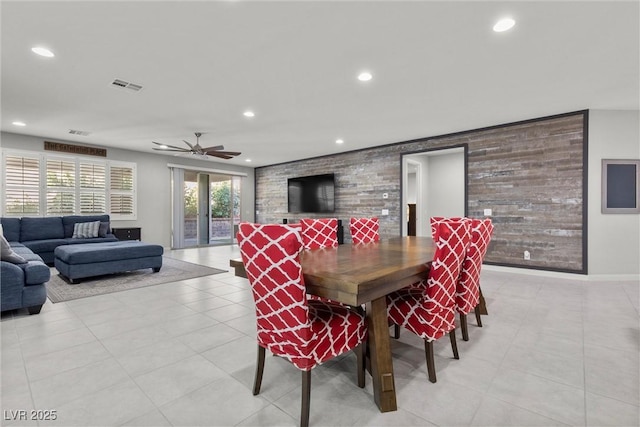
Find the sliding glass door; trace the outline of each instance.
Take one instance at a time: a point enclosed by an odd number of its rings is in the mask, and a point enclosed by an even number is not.
[[[220,245],[233,244],[240,220],[241,204],[241,177],[217,173],[211,173],[198,171],[175,169],[173,173],[174,227],[172,248],[180,248],[211,245]]]
[[[235,230],[240,221],[240,178],[226,175],[214,174],[209,174],[209,201],[210,221],[209,244],[228,244],[232,243],[236,233]]]

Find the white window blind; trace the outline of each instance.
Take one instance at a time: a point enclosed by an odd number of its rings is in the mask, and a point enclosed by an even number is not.
[[[80,214],[86,215],[93,214],[100,214],[106,212],[106,169],[104,164],[88,163],[80,163],[80,184],[79,188],[80,196]]]
[[[4,204],[7,215],[20,216],[25,215],[40,215],[40,159],[37,157],[33,157],[9,155],[5,157],[5,197]]]
[[[76,162],[72,160],[60,160],[53,158],[48,158],[46,162],[46,209],[47,215],[67,215],[75,213],[76,188]]]
[[[117,215],[133,215],[134,211],[134,171],[132,167],[110,166],[110,209],[112,214]]]

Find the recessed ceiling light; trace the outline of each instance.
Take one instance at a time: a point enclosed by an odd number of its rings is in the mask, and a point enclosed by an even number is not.
[[[335,143],[338,144],[343,144],[344,142],[344,140],[342,139],[336,139]]]
[[[247,159],[244,161],[248,162],[251,162],[251,159]]]
[[[31,49],[32,51],[33,52],[41,56],[46,57],[53,57],[55,56],[53,52],[47,48],[41,47],[36,46]]]
[[[16,121],[12,122],[13,125],[22,127],[26,126],[26,123],[25,123],[21,121]]]
[[[170,148],[166,145],[163,144],[159,146],[159,148],[164,149]]]
[[[365,72],[361,72],[358,76],[358,80],[365,82],[366,81],[370,81],[372,78],[373,77],[371,73],[366,71]]]
[[[493,31],[498,32],[502,32],[506,31],[510,29],[515,25],[515,21],[511,18],[504,18],[500,20],[493,26]]]
[[[249,117],[250,118],[255,116],[255,113],[253,111],[247,110],[249,111],[246,111],[242,114],[246,117]]]

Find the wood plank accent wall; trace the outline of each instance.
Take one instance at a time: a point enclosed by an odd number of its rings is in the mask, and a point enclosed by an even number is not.
[[[256,220],[261,223],[281,223],[284,218],[296,223],[300,218],[315,216],[311,214],[288,214],[287,209],[287,178],[326,173],[336,173],[336,211],[332,216],[342,219],[345,226],[345,241],[350,241],[348,222],[351,216],[378,216],[381,221],[381,237],[386,238],[400,235],[401,195],[401,155],[468,143],[468,217],[482,217],[484,207],[493,209],[494,235],[484,262],[493,264],[586,274],[586,217],[586,199],[585,157],[587,111],[572,113],[378,147],[265,167],[256,168]],[[531,252],[531,261],[523,261],[524,250]],[[389,216],[380,216],[381,209],[389,209]],[[388,199],[381,198],[386,191]]]

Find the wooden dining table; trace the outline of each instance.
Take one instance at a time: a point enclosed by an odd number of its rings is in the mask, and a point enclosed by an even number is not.
[[[308,293],[327,298],[357,307],[366,304],[366,313],[368,324],[369,356],[373,385],[374,399],[381,412],[397,411],[396,395],[387,314],[386,295],[394,291],[419,281],[427,276],[435,250],[435,246],[432,238],[411,236],[386,239],[379,242],[359,245],[346,244],[333,248],[327,248],[303,251],[301,257],[301,261],[304,279]],[[241,260],[231,260],[230,265],[236,269],[236,275],[242,276],[243,268]]]

